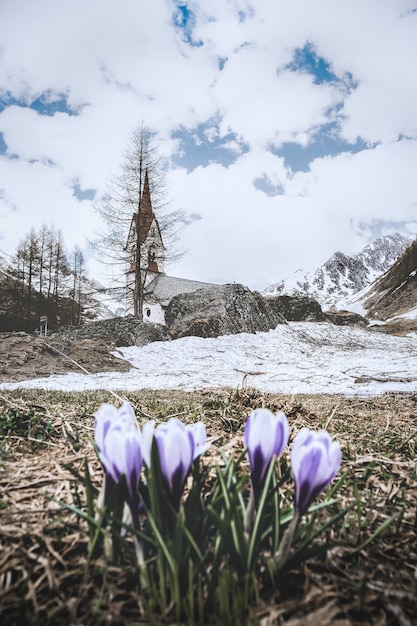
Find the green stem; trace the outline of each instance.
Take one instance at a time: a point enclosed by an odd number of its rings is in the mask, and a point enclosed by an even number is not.
[[[248,503],[246,508],[244,520],[244,530],[247,536],[249,537],[252,528],[255,509],[255,500],[253,486],[252,486]]]
[[[294,538],[295,533],[301,517],[299,511],[296,509],[294,515],[290,523],[283,536],[278,550],[274,556],[274,561],[275,571],[277,572],[282,569],[288,557],[289,552]]]

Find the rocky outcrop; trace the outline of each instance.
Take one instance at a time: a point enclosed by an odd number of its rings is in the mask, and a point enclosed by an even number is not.
[[[280,296],[265,298],[265,301],[273,314],[277,315],[281,315],[288,321],[311,321],[318,322],[323,321],[324,315],[321,306],[314,298],[306,296],[294,296],[282,295]]]
[[[324,316],[326,320],[336,325],[347,326],[354,326],[359,325],[365,327],[369,325],[369,321],[358,313],[347,311],[339,311],[333,312],[326,312]]]
[[[171,334],[175,338],[193,335],[207,337],[216,337],[221,335],[234,334],[243,332],[252,333],[259,331],[267,331],[286,321],[280,312],[275,312],[259,293],[250,291],[247,287],[239,284],[230,284],[207,289],[201,289],[189,294],[181,294],[172,299],[165,312],[165,320]]]
[[[162,325],[139,321],[138,319],[130,315],[131,316],[113,318],[89,323],[80,327],[61,327],[56,335],[64,339],[94,339],[107,341],[114,344],[119,347],[130,346],[142,346],[152,342],[170,340],[171,336],[166,327]]]

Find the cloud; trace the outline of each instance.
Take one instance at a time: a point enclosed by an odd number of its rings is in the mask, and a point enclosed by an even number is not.
[[[3,0],[0,6],[0,211],[0,247],[9,255],[30,226],[47,223],[62,229],[69,248],[92,237],[98,220],[92,203],[104,193],[107,178],[117,172],[130,133],[142,121],[156,131],[158,146],[170,165],[172,205],[188,214],[179,245],[190,252],[171,270],[190,278],[223,282],[239,281],[260,288],[277,281],[299,267],[307,269],[323,262],[337,250],[357,253],[374,233],[394,229],[415,230],[415,170],[417,138],[417,66],[409,61],[417,56],[415,0],[380,1],[277,0],[192,0],[184,2],[160,0],[150,3],[128,0],[115,3],[105,0]],[[98,266],[90,260],[90,272],[98,272]]]

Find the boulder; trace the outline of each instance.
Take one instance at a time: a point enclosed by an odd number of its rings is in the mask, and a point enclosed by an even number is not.
[[[288,321],[307,321],[318,322],[323,321],[324,315],[321,306],[318,301],[311,297],[307,296],[296,296],[283,295],[279,296],[265,298],[267,305],[273,313],[277,315],[280,314]]]
[[[148,322],[142,322],[130,315],[125,317],[119,317],[88,323],[80,327],[61,327],[56,334],[60,339],[90,339],[105,340],[119,347],[130,346],[134,345],[139,347],[155,341],[164,341],[172,339],[169,333],[165,326]]]
[[[336,325],[353,325],[368,326],[369,323],[367,319],[360,315],[360,314],[349,311],[341,310],[343,311],[330,311],[325,313],[325,319]]]
[[[229,284],[207,289],[200,289],[192,293],[176,295],[167,306],[165,313],[166,324],[174,338],[189,336],[216,337],[222,335],[235,334],[243,332],[252,333],[259,331],[267,331],[286,321],[281,314],[273,311],[259,293],[250,291],[247,287],[239,284]]]

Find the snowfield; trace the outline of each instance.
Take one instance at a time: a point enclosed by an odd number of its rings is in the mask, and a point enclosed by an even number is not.
[[[209,339],[189,337],[167,342],[155,342],[142,347],[121,347],[115,355],[130,362],[133,368],[126,373],[69,374],[0,385],[0,389],[34,388],[81,391],[102,389],[125,390],[153,389],[158,390],[177,389],[187,391],[224,387],[235,388],[244,386],[252,387],[264,392],[292,394],[301,393],[331,393],[373,396],[388,392],[417,392],[417,333],[402,338],[351,327],[341,327],[326,323],[293,322],[268,332],[232,335]]]

